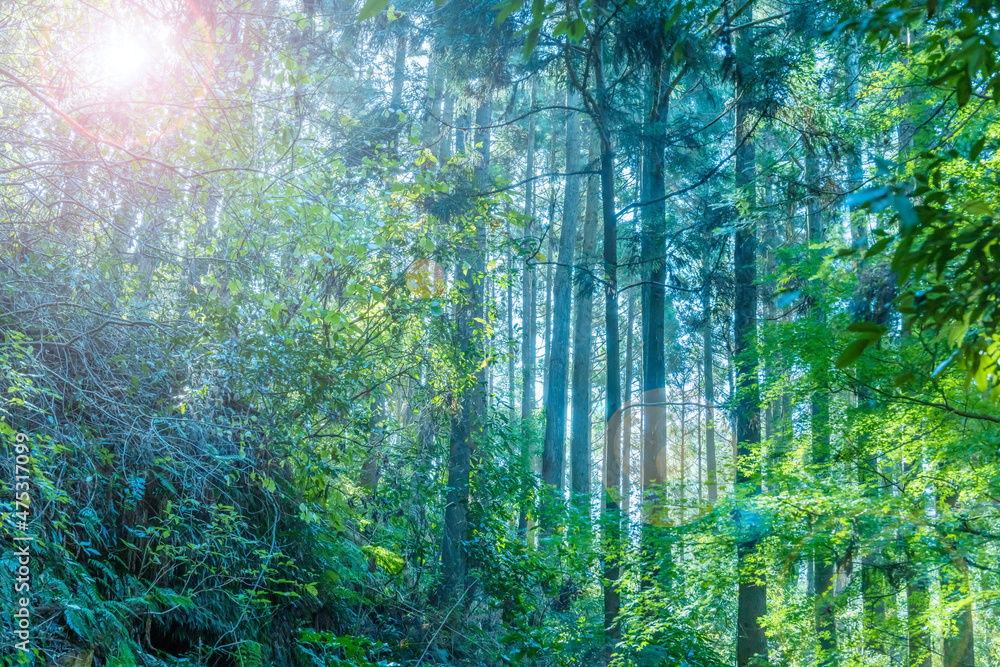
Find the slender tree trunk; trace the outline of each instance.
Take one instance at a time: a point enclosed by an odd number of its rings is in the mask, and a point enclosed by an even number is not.
[[[452,156],[452,126],[454,123],[455,94],[446,94],[444,100],[442,113],[444,126],[442,130],[442,135],[439,144],[438,157],[440,164],[445,164]]]
[[[718,491],[716,446],[715,441],[715,416],[714,404],[715,400],[712,309],[711,305],[712,285],[711,246],[710,242],[715,219],[707,219],[702,249],[702,291],[703,335],[703,360],[704,398],[706,406],[705,449],[707,497],[710,504],[714,504],[717,500]]]
[[[865,648],[878,653],[885,653],[885,645],[878,636],[885,628],[886,613],[884,576],[877,566],[879,551],[864,544],[861,563],[862,622]],[[860,84],[860,54],[856,37],[851,36],[846,60],[847,92],[847,112],[852,115],[852,124],[857,121]],[[876,478],[879,463],[878,456],[868,451],[868,433],[859,433],[858,442],[863,454],[859,461],[859,482],[865,495],[873,499],[879,496],[879,487]],[[862,149],[860,137],[852,137],[847,153],[847,189],[850,194],[859,191],[863,185]],[[870,321],[872,313],[866,294],[871,288],[870,274],[863,265],[856,265],[859,275],[859,293],[852,302],[852,317],[857,321]],[[859,250],[867,247],[867,223],[865,214],[860,211],[849,211],[852,245]],[[874,398],[862,381],[857,389],[859,408],[866,411],[872,408]],[[862,129],[854,125],[858,134]]]
[[[688,431],[687,427],[688,417],[687,402],[688,398],[687,389],[682,378],[679,390],[680,413],[679,418],[679,429],[677,487],[676,496],[677,500],[676,525],[683,527],[687,519],[686,504],[686,490],[687,478],[686,474],[687,462],[686,452]],[[683,532],[679,532],[676,538],[676,546],[677,574],[674,586],[681,600],[685,598],[684,576],[685,545]]]
[[[599,38],[595,46],[594,74],[597,99],[597,120],[600,143],[600,185],[603,231],[603,272],[605,283],[605,313],[606,359],[604,467],[605,500],[603,521],[604,537],[603,599],[604,605],[605,657],[609,656],[621,635],[618,617],[620,609],[620,592],[618,586],[622,553],[621,524],[621,465],[619,442],[621,419],[621,406],[617,234],[617,220],[614,165],[615,159],[610,128],[608,124],[610,107],[607,97],[603,45]],[[605,0],[598,0],[597,9],[604,12]]]
[[[927,613],[929,608],[930,594],[929,578],[925,569],[925,564],[919,560],[918,552],[912,548],[910,541],[914,536],[899,535],[901,550],[906,557],[907,577],[906,595],[907,633],[907,652],[906,667],[932,667],[929,634],[927,630]],[[908,482],[907,478],[913,467],[913,462],[903,459],[900,471],[903,483]],[[921,499],[919,510],[920,514],[926,510]]]
[[[552,317],[553,275],[553,259],[555,252],[555,221],[556,197],[555,176],[550,176],[548,190],[549,202],[547,219],[548,225],[546,256],[546,274],[545,281],[546,289],[543,338],[544,342],[542,404],[546,406],[548,398],[550,354],[551,350]],[[548,160],[548,169],[550,174],[556,174],[557,133],[553,129],[550,140],[550,152]],[[552,126],[556,125],[554,112]]]
[[[913,118],[909,112],[909,108],[913,101],[913,86],[909,83],[905,83],[899,101],[900,107],[904,110],[897,128],[898,142],[897,140],[898,151],[897,160],[904,161],[913,147],[916,128]],[[901,34],[905,47],[902,59],[904,68],[909,69],[910,65],[909,58],[909,49],[913,41],[917,36],[912,33],[910,27],[905,27]]]
[[[599,211],[599,180],[596,175],[587,176],[586,205],[580,257],[578,264],[583,273],[578,281],[576,304],[576,317],[573,346],[573,370],[571,404],[572,417],[570,458],[571,462],[571,491],[575,513],[589,526],[591,462],[591,392],[593,308],[593,272],[596,268],[595,254]],[[597,163],[600,151],[599,138],[595,131],[590,131],[590,140],[588,164]],[[580,526],[582,530],[589,532],[589,527]]]
[[[513,259],[510,247],[513,238],[509,221],[506,225],[507,237],[506,262],[507,270],[505,291],[506,301],[506,322],[508,346],[507,352],[508,358],[506,384],[507,382],[507,401],[511,424],[516,416],[515,393],[515,360],[514,351],[517,345],[515,337],[513,319],[514,304],[513,285],[514,275],[512,267]]]
[[[729,402],[734,402],[737,394],[737,387],[735,371],[735,354],[733,340],[734,316],[727,316],[725,320],[724,334],[726,349],[728,392]],[[735,468],[738,457],[737,428],[737,409],[729,409],[729,421],[731,440],[731,459]]]
[[[735,482],[738,487],[744,487],[750,497],[735,512],[738,568],[743,571],[757,552],[761,538],[760,527],[764,523],[756,519],[751,497],[760,491],[760,476],[740,465],[739,459],[752,457],[760,441],[760,407],[756,349],[757,331],[756,240],[751,224],[742,222],[737,227],[734,244],[735,285],[734,352],[737,378],[736,415],[737,460]],[[736,166],[735,184],[739,196],[751,211],[755,206],[755,143],[752,135],[751,104],[754,51],[752,27],[735,32]],[[757,661],[767,662],[767,644],[760,618],[766,614],[766,586],[759,578],[741,575],[738,592],[737,629],[737,666],[742,667]],[[748,3],[737,24],[752,21],[752,4]]]
[[[543,493],[543,529],[550,535],[555,527],[564,489],[567,392],[570,343],[570,320],[572,293],[572,268],[580,200],[580,176],[567,176],[566,180],[562,227],[560,237],[558,260],[553,283],[552,336],[548,373],[549,387],[545,405],[545,432],[542,461],[542,479],[546,487]],[[566,169],[567,175],[580,171],[580,142],[579,119],[573,111],[567,114],[566,144],[567,148]],[[565,106],[573,108],[579,104],[578,95],[570,85]]]
[[[837,645],[835,614],[833,599],[834,556],[827,545],[818,545],[814,551],[815,629],[819,644],[819,662],[824,665],[837,665],[836,651]],[[811,423],[812,457],[817,476],[828,476],[831,437],[829,429],[830,413],[828,379],[829,360],[820,356],[812,369],[814,387],[811,399]],[[805,174],[809,195],[807,202],[807,221],[810,246],[821,244],[825,241],[823,216],[820,210],[818,160],[812,138],[807,136],[805,140],[806,145]],[[822,305],[816,296],[810,296],[808,301],[811,314],[820,329],[826,324]]]
[[[633,356],[634,300],[631,296],[627,296],[626,352],[624,376],[624,404],[622,422],[621,508],[623,529],[627,532],[629,521],[631,486],[632,425],[633,419],[632,393],[634,362]]]
[[[940,570],[941,595],[944,601],[958,605],[960,600],[965,600],[961,605],[959,610],[953,613],[945,629],[942,646],[943,667],[975,667],[975,650],[973,608],[969,597],[972,592],[968,564],[954,542],[947,540],[945,544],[947,561]],[[953,491],[945,499],[946,511],[942,513],[950,516],[952,523],[957,523],[954,518],[958,497],[957,492]]]
[[[772,326],[776,326],[777,318],[777,308],[775,298],[777,286],[776,280],[772,277],[777,268],[776,251],[778,246],[776,226],[773,213],[774,200],[773,195],[773,177],[769,173],[764,180],[764,237],[763,241],[764,263],[764,270],[768,277],[764,286],[765,316]],[[765,408],[764,429],[764,437],[768,447],[767,459],[772,466],[778,464],[783,454],[783,450],[777,436],[781,405],[780,399],[769,399]],[[764,364],[765,382],[770,387],[775,386],[779,365],[779,353],[775,351],[765,356]],[[764,477],[769,477],[766,471]]]
[[[526,471],[531,468],[532,421],[535,405],[536,323],[537,325],[536,294],[534,278],[533,258],[529,258],[525,263],[522,282],[522,390],[521,406],[522,436],[521,448],[522,464]],[[528,219],[524,229],[524,238],[531,239],[534,226],[535,203],[534,198],[534,166],[536,115],[531,113],[528,120],[528,125],[525,203],[524,212]],[[522,501],[518,522],[519,535],[526,539],[527,533],[527,509]],[[539,85],[539,77],[533,79],[531,93],[531,108],[535,108]]]
[[[444,79],[439,62],[440,54],[437,48],[432,45],[428,60],[426,79],[426,98],[424,104],[423,121],[421,129],[421,143],[426,146],[431,144],[440,130],[440,123],[442,100],[441,92],[438,88],[439,80]]]
[[[402,98],[404,85],[406,77],[407,37],[406,33],[402,31],[398,34],[395,54],[393,76],[393,83],[391,97],[391,108],[395,111],[402,110],[403,105]]]
[[[698,503],[700,508],[703,501],[703,475],[702,471],[703,459],[702,415],[702,410],[698,407],[696,415],[696,432],[697,442],[696,465],[697,485]],[[696,396],[699,394],[696,390]]]
[[[375,498],[377,491],[378,481],[380,476],[384,444],[384,425],[386,413],[384,395],[380,393],[370,401],[370,414],[368,427],[369,433],[369,447],[368,454],[361,466],[359,486],[365,490],[365,494],[368,499]]]
[[[932,662],[930,649],[929,634],[927,630],[927,612],[929,608],[930,590],[928,578],[923,569],[923,564],[915,560],[911,552],[907,562],[912,572],[906,587],[907,633],[907,667],[931,667]]]
[[[455,149],[457,154],[463,154],[466,150],[466,138],[471,129],[470,108],[466,107],[459,115],[456,122],[456,132]]]
[[[665,251],[665,138],[669,96],[669,69],[666,63],[662,39],[658,39],[651,65],[650,111],[644,139],[645,191],[644,200],[650,202],[642,207],[641,249],[644,272],[648,279],[643,286],[644,304],[642,315],[643,343],[643,459],[642,480],[643,502],[643,580],[647,586],[658,576],[661,564],[666,566],[668,581],[672,570],[669,554],[653,553],[653,544],[662,542],[659,529],[668,525],[663,487],[666,481],[666,404],[664,337],[665,280],[666,274]]]
[[[447,492],[441,555],[442,575],[439,604],[446,604],[468,587],[468,555],[466,545],[469,539],[468,507],[472,468],[478,442],[482,439],[486,425],[486,373],[480,362],[483,338],[485,334],[483,280],[485,273],[485,228],[481,216],[476,216],[462,240],[460,252],[464,260],[458,269],[458,304],[456,324],[461,374],[464,378],[458,410],[452,421],[449,449]],[[475,172],[476,187],[481,190],[486,188],[489,171],[491,107],[488,100],[480,106],[476,115],[477,128],[475,142],[480,145],[480,156]]]
[[[857,133],[861,133],[861,127],[856,122],[860,112],[859,108],[860,74],[860,52],[856,36],[851,35],[849,42],[848,53],[846,61],[847,91],[847,110],[851,117],[852,125]],[[847,153],[847,189],[849,194],[859,191],[863,185],[864,175],[862,163],[862,146],[860,137],[852,137]],[[860,247],[868,235],[867,230],[866,217],[862,211],[850,212],[851,222],[850,228],[852,244],[856,247]]]
[[[495,296],[494,294],[495,282],[492,274],[488,272],[483,277],[485,294],[483,313],[478,316],[485,318],[485,313],[489,311],[490,305],[495,303]],[[495,374],[490,366],[485,369],[487,381],[486,385],[487,404],[495,403],[495,397],[494,384]],[[487,228],[485,233],[484,248],[490,248],[490,229]],[[484,262],[488,265],[490,261],[488,251]]]

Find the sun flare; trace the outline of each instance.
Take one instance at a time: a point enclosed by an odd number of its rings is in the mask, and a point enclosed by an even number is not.
[[[96,62],[104,77],[119,81],[130,81],[139,78],[146,70],[150,62],[150,54],[148,46],[143,43],[139,36],[117,30],[109,36],[107,42],[98,50]]]

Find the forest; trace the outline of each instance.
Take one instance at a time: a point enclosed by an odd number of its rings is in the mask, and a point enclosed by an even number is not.
[[[990,0],[4,0],[0,19],[0,666],[121,667],[502,667],[998,667],[1000,651],[1000,12]]]

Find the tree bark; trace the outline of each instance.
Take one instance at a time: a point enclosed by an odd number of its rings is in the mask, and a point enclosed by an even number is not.
[[[906,589],[907,629],[907,667],[932,667],[929,639],[929,634],[926,626],[930,592],[928,579],[922,564],[914,560],[911,555],[909,562],[911,573]]]
[[[713,327],[711,301],[712,292],[711,265],[711,247],[710,243],[715,220],[710,218],[706,220],[706,227],[702,248],[702,280],[703,346],[704,399],[706,406],[705,447],[706,481],[708,502],[713,505],[717,500],[718,491],[717,476],[717,462],[715,438],[715,419],[714,354]]]
[[[483,436],[486,425],[486,371],[481,366],[483,338],[485,334],[484,320],[485,226],[481,215],[471,221],[462,221],[465,233],[461,242],[460,255],[463,259],[458,268],[458,303],[456,323],[460,370],[464,380],[459,390],[461,395],[458,410],[452,420],[449,448],[447,492],[441,555],[442,578],[438,603],[445,605],[468,587],[468,556],[466,544],[469,538],[468,508],[472,467],[477,445]],[[487,186],[490,152],[491,105],[487,100],[478,109],[476,115],[477,128],[475,142],[480,145],[480,155],[475,171],[476,187],[481,190]]]
[[[760,661],[767,662],[767,644],[761,620],[766,613],[766,585],[755,576],[749,577],[743,572],[756,552],[761,538],[761,520],[750,504],[753,496],[760,491],[760,476],[740,465],[740,458],[751,458],[760,441],[760,427],[759,388],[757,374],[757,329],[756,236],[749,221],[741,221],[735,234],[734,247],[735,281],[734,312],[734,349],[736,380],[736,430],[737,452],[735,484],[744,488],[748,499],[735,512],[738,566],[741,572],[738,593],[737,628],[737,666],[741,667]],[[755,146],[751,126],[751,97],[753,86],[753,28],[745,28],[735,32],[735,140],[736,146],[735,183],[738,196],[742,198],[748,210],[755,208]],[[741,25],[752,20],[752,3],[748,3],[737,23]]]
[[[650,585],[658,575],[661,563],[670,568],[669,555],[653,552],[653,543],[661,542],[658,529],[668,526],[663,489],[666,479],[666,406],[664,338],[665,276],[665,144],[669,73],[662,37],[657,42],[651,61],[650,110],[644,136],[644,201],[648,203],[642,207],[641,253],[644,273],[647,278],[643,283],[644,303],[642,312],[643,348],[643,465],[642,469],[643,521],[643,585]]]
[[[555,253],[555,221],[556,197],[555,176],[551,176],[549,180],[548,198],[549,196],[547,244],[545,255],[546,264],[545,279],[545,286],[546,290],[543,332],[543,378],[542,405],[547,404],[549,381],[548,371],[550,362],[552,323],[553,265],[552,261]],[[553,129],[550,139],[550,151],[548,161],[548,170],[550,174],[556,174],[557,134]],[[555,111],[552,120],[552,126],[556,126]]]
[[[631,488],[632,424],[633,420],[632,391],[634,365],[633,352],[634,335],[633,331],[635,314],[634,309],[634,300],[631,296],[627,296],[626,352],[625,357],[624,382],[624,406],[622,410],[622,443],[621,466],[621,503],[622,525],[624,532],[628,530]]]
[[[442,115],[444,125],[442,131],[442,135],[439,141],[438,159],[441,164],[445,164],[452,156],[452,127],[454,124],[454,116],[455,94],[446,94],[444,99]]]
[[[594,46],[594,70],[596,94],[596,109],[595,120],[600,141],[600,190],[603,230],[603,271],[605,287],[606,381],[605,389],[604,494],[603,534],[604,538],[603,587],[605,647],[605,658],[609,657],[621,635],[618,617],[620,610],[620,592],[618,586],[622,553],[621,524],[621,463],[619,444],[621,417],[621,398],[618,287],[617,220],[614,165],[615,159],[609,122],[610,107],[605,76],[603,44],[599,37]],[[598,11],[604,11],[605,0],[597,0]]]
[[[927,613],[929,608],[930,594],[929,578],[918,553],[909,542],[914,536],[900,535],[901,547],[906,559],[907,573],[906,599],[907,627],[907,652],[906,667],[932,667],[929,636],[927,629]],[[904,459],[900,471],[902,477],[907,478],[915,463]],[[922,498],[918,509],[922,513],[926,510]],[[916,465],[920,467],[919,460]]]
[[[400,31],[397,37],[397,42],[395,52],[392,89],[390,106],[392,110],[397,111],[402,110],[403,106],[402,98],[404,85],[406,77],[407,36],[404,31]]]
[[[973,610],[971,601],[966,601],[957,612],[952,614],[945,629],[942,645],[943,667],[975,667],[975,651]],[[955,544],[949,540],[944,545],[947,552],[947,561],[940,570],[941,595],[945,601],[955,604],[960,600],[967,599],[971,593],[968,563]],[[958,493],[953,491],[945,498],[946,512],[950,514],[953,522],[958,499]]]
[[[570,484],[574,510],[577,518],[589,526],[591,459],[591,391],[593,308],[594,271],[599,201],[599,185],[597,175],[587,176],[586,204],[580,256],[578,263],[579,274],[576,302],[576,318],[573,345],[573,372],[571,390],[571,411]],[[599,137],[591,130],[588,157],[588,164],[597,163],[600,154]]]
[[[834,558],[826,545],[818,545],[814,551],[814,587],[815,593],[814,622],[819,645],[818,657],[821,665],[835,665],[837,642],[833,592]],[[828,378],[829,359],[819,356],[813,366],[812,371],[814,387],[811,399],[811,431],[812,457],[816,476],[826,476],[830,453],[830,412]],[[825,242],[824,220],[820,210],[818,160],[813,139],[807,135],[806,139],[805,178],[809,192],[807,203],[807,222],[810,247]],[[817,296],[808,296],[809,309],[818,326],[817,331],[821,330],[825,324],[825,314]]]
[[[471,129],[470,108],[466,107],[458,116],[456,122],[456,127],[455,150],[457,154],[463,154],[466,150],[466,138]]]
[[[557,514],[563,499],[567,410],[567,391],[569,364],[572,287],[572,268],[580,200],[580,176],[567,176],[566,180],[562,227],[560,235],[558,260],[553,282],[552,337],[548,372],[549,386],[545,404],[545,432],[542,461],[543,501],[542,522],[545,533],[551,535],[557,523]],[[579,119],[574,112],[568,112],[567,118],[566,145],[567,149],[566,168],[567,175],[580,171],[579,137]],[[566,107],[576,107],[579,103],[576,91],[570,85],[567,95]]]
[[[537,325],[536,293],[534,278],[533,258],[528,258],[524,265],[522,283],[522,383],[521,412],[522,434],[521,449],[522,465],[526,471],[531,468],[532,421],[535,405],[536,323]],[[535,201],[534,194],[534,166],[536,115],[531,113],[528,120],[525,197],[524,212],[528,219],[525,225],[524,234],[525,239],[531,239],[534,226]],[[518,532],[522,539],[527,539],[527,509],[522,502],[518,520]],[[535,108],[539,85],[539,77],[533,79],[531,93],[531,108]]]

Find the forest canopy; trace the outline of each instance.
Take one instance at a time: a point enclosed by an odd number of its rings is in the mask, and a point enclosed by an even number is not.
[[[94,0],[10,0],[0,6],[0,555],[0,664],[81,667],[418,667],[422,665],[667,667],[967,667],[1000,665],[1000,41],[1000,16],[991,0],[566,0]]]

